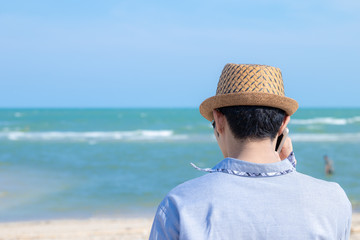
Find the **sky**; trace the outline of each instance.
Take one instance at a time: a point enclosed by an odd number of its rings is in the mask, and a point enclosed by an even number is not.
[[[143,107],[198,107],[203,100],[214,95],[221,71],[226,63],[243,63],[271,65],[282,69],[286,96],[296,99],[301,107],[360,107],[360,66],[360,2],[356,0],[307,0],[299,1],[277,0],[254,0],[250,1],[218,0],[148,1],[127,0],[123,1],[67,0],[58,1],[38,0],[0,0],[0,107],[14,108],[31,107],[96,107],[122,108]]]

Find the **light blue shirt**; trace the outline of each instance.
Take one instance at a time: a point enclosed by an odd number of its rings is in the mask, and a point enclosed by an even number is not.
[[[211,169],[201,169],[211,173],[184,183],[171,190],[159,206],[155,217],[149,239],[191,239],[195,240],[224,239],[293,239],[297,240],[322,239],[330,240],[349,239],[352,209],[349,201],[343,190],[338,184],[317,179],[297,172],[291,156],[287,159],[277,163],[263,164],[257,164],[230,158],[225,159]]]

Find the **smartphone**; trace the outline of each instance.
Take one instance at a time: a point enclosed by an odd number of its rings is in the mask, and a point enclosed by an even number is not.
[[[280,153],[283,146],[285,142],[286,138],[287,137],[289,133],[289,129],[287,128],[285,128],[282,134],[278,137],[275,149],[276,152]]]

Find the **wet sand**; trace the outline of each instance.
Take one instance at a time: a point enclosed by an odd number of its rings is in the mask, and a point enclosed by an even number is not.
[[[60,240],[70,239],[85,240],[139,240],[148,239],[149,234],[152,222],[152,218],[117,218],[115,219],[97,219],[75,220],[61,220],[39,221],[0,223],[0,240]],[[353,213],[351,240],[360,240],[360,213]]]

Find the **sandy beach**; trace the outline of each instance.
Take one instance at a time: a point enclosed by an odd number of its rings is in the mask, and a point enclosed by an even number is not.
[[[75,220],[62,220],[40,221],[19,222],[5,223],[0,223],[0,240],[48,240],[52,239],[61,240],[66,239],[89,240],[139,240],[148,239],[149,234],[152,222],[152,218],[118,218],[116,219],[97,219]],[[360,213],[354,213],[353,218],[351,240],[360,240]]]
[[[0,224],[0,240],[48,240],[52,239],[61,240],[69,239],[84,240],[134,240],[146,239],[148,238],[152,222],[152,218],[118,218],[114,219],[97,219],[75,220],[60,220],[38,221],[3,223]]]

